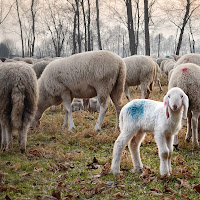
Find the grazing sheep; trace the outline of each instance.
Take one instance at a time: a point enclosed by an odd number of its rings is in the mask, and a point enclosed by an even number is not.
[[[169,60],[171,61],[165,62],[164,66],[163,71],[167,77],[167,81],[168,80],[169,72],[173,69],[176,62],[173,60]]]
[[[141,143],[145,135],[145,131],[153,131],[155,140],[157,144],[159,153],[160,161],[160,175],[170,175],[171,169],[171,157],[173,149],[173,141],[174,137],[178,132],[181,128],[182,117],[187,117],[188,103],[188,97],[181,89],[176,87],[169,90],[164,98],[164,102],[165,103],[151,100],[143,100],[139,99],[131,101],[123,107],[120,113],[119,123],[121,132],[114,144],[112,165],[111,169],[115,176],[120,172],[120,158],[123,150],[127,143],[130,151],[133,164],[134,168],[136,172],[141,172],[143,167],[141,160],[139,151]]]
[[[31,122],[34,117],[36,111],[38,98],[38,89],[36,76],[33,70],[28,64],[24,63],[5,63],[0,66],[0,81],[1,85],[0,90],[0,95],[1,99],[0,106],[0,122],[2,131],[1,148],[3,152],[7,150],[12,149],[12,132],[15,128],[18,131],[20,148],[21,152],[25,152],[26,146],[27,137],[27,133],[29,126]]]
[[[32,67],[36,74],[37,78],[38,79],[39,79],[42,73],[46,67],[50,62],[51,61],[39,61],[41,62],[36,62]]]
[[[100,105],[98,100],[97,97],[92,97],[94,98],[90,98],[89,101],[89,109],[88,107],[89,112],[99,112],[100,110]]]
[[[199,66],[200,66],[200,54],[194,53],[189,53],[191,54],[187,54],[182,56],[181,57],[176,63],[174,67],[175,69],[178,65],[182,64],[187,63],[193,63]]]
[[[161,72],[159,65],[156,63],[156,61],[154,61],[155,63],[155,72],[154,83],[156,86],[156,82],[157,82],[161,93],[163,91],[162,88],[160,80]],[[150,87],[150,88],[152,92],[152,87]]]
[[[72,109],[72,113],[73,112],[81,110],[84,110],[83,101],[83,99],[74,98],[71,105]]]
[[[140,85],[141,91],[141,98],[148,98],[150,93],[149,87],[153,82],[155,75],[156,72],[155,63],[150,57],[146,56],[139,56],[135,55],[133,56],[132,56],[124,58],[123,59],[126,65],[126,73],[125,92],[126,96],[129,101],[131,101],[130,95],[128,90],[129,86],[135,86]]]
[[[188,111],[187,122],[187,131],[185,139],[189,141],[192,135],[192,142],[194,146],[198,146],[199,145],[198,138],[198,120],[200,113],[200,67],[197,65],[191,63],[187,63],[185,64],[181,64],[174,69],[171,75],[168,88],[177,87],[181,88],[187,95],[189,99],[190,103]],[[174,145],[178,145],[178,140],[176,137],[175,140]]]
[[[121,108],[121,98],[124,91],[124,87],[126,74],[126,66],[122,59],[117,55],[111,52],[102,50],[104,51],[94,51],[76,54],[66,58],[58,59],[54,60],[46,67],[38,81],[39,87],[39,94],[38,109],[34,120],[31,127],[35,127],[38,121],[41,117],[43,113],[46,109],[52,105],[57,105],[64,101],[65,111],[65,118],[63,128],[68,125],[68,118],[69,120],[69,125],[68,130],[71,131],[74,127],[74,123],[72,118],[71,105],[73,98],[89,98],[97,96],[98,100],[100,104],[100,113],[97,122],[95,126],[95,130],[100,130],[102,122],[106,112],[107,108],[106,99],[110,96],[115,106],[116,110],[117,117],[116,124],[118,127],[118,118]]]

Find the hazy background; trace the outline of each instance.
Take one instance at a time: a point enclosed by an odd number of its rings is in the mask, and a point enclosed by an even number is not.
[[[76,0],[0,0],[0,4],[1,10],[0,15],[0,40],[1,44],[5,44],[9,51],[9,57],[18,56],[22,56],[22,40],[21,33],[23,33],[24,56],[30,56],[30,47],[33,42],[33,20],[32,15],[34,12],[34,56],[40,57],[49,56],[57,56],[55,48],[55,44],[59,46],[59,42],[63,44],[59,56],[68,56],[72,54],[74,49],[74,45],[76,45],[75,53],[79,53],[78,42],[78,30],[80,35],[81,48],[81,52],[85,51],[85,30],[83,14],[81,3],[83,2],[87,25],[89,12],[88,0],[79,0],[79,31],[78,28],[78,19],[74,20],[76,9]],[[150,39],[151,55],[158,55],[158,49],[161,56],[171,55],[175,53],[177,43],[186,10],[186,4],[188,0],[149,0],[149,23]],[[129,38],[127,26],[126,0],[99,0],[99,17],[102,49],[110,50],[124,57],[131,55],[129,48]],[[200,0],[190,0],[191,15],[185,27],[183,37],[180,53],[180,55],[191,52],[200,52],[200,33],[199,29],[200,25]],[[139,27],[139,38],[137,54],[145,54],[144,31],[144,0],[132,0],[132,7],[134,30]],[[97,17],[96,0],[90,0],[90,42],[91,50],[99,49],[98,43],[96,19]],[[21,28],[20,30],[19,15],[21,20]],[[18,3],[18,16],[16,3]],[[136,6],[139,6],[138,11]],[[72,40],[74,36],[75,41]],[[193,44],[193,50],[191,47]]]

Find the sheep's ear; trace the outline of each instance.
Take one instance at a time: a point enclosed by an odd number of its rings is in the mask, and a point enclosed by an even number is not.
[[[187,95],[185,93],[183,96],[183,107],[184,105],[183,118],[186,119],[187,119],[187,115],[189,104],[189,100]]]
[[[167,95],[164,97],[164,106],[166,110],[166,114],[167,120],[169,117],[169,113],[168,109],[169,103],[169,99]]]

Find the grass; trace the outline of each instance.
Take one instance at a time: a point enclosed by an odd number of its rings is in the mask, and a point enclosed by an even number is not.
[[[112,157],[112,150],[114,142],[119,134],[115,129],[115,111],[113,107],[109,106],[101,131],[97,133],[93,130],[99,113],[90,113],[86,111],[74,112],[73,116],[76,128],[71,132],[61,129],[63,121],[63,113],[58,106],[56,111],[47,110],[43,116],[41,125],[39,128],[29,132],[27,146],[27,150],[25,154],[21,154],[17,142],[17,136],[14,134],[14,149],[10,152],[0,153],[0,199],[41,199],[46,195],[57,197],[59,199],[125,199],[165,199],[199,199],[200,195],[193,187],[200,183],[200,163],[199,150],[192,147],[191,143],[185,143],[184,138],[187,127],[183,127],[179,134],[180,143],[179,150],[174,150],[172,160],[173,174],[168,178],[161,178],[159,172],[159,160],[157,148],[152,133],[147,133],[141,147],[141,156],[144,167],[145,165],[143,174],[136,174],[131,172],[132,164],[128,147],[123,152],[121,166],[122,173],[115,179],[110,172],[110,164]],[[167,89],[164,85],[164,92],[161,94],[156,86],[149,98],[162,101]],[[140,98],[140,93],[138,90],[132,94],[132,98]],[[124,96],[124,105],[127,101]],[[94,162],[94,156],[98,162]]]

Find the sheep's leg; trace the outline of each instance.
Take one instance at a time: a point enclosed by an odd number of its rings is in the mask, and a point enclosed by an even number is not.
[[[169,173],[168,162],[169,154],[169,150],[167,146],[167,144],[166,137],[162,135],[160,134],[162,133],[158,133],[156,134],[155,132],[155,140],[157,144],[159,153],[160,161],[160,172],[161,176],[167,175],[167,176],[171,175]]]
[[[134,170],[135,171],[138,173],[141,173],[143,168],[143,167],[140,156],[140,146],[143,139],[144,139],[145,133],[141,131],[137,131],[139,132],[134,136],[133,137],[129,142],[128,146],[130,151],[133,164]]]
[[[1,125],[1,130],[2,128],[1,135],[1,151],[6,151],[7,141],[7,135],[5,134],[7,134],[4,126]]]
[[[64,123],[62,127],[65,128],[67,125],[69,119],[69,126],[68,131],[70,131],[74,128],[74,124],[72,116],[72,110],[71,105],[72,99],[70,93],[71,92],[66,92],[68,93],[63,93],[62,96],[61,96],[64,103],[65,111],[65,116]]]
[[[124,148],[127,144],[128,142],[134,134],[133,132],[126,132],[122,130],[121,134],[120,134],[115,142],[113,150],[113,157],[112,161],[111,170],[115,176],[119,173],[120,173],[120,161],[122,153],[122,152]]]
[[[198,137],[198,120],[199,114],[197,112],[193,112],[192,117],[192,144],[195,146],[199,146]]]
[[[1,150],[4,151],[11,150],[13,148],[12,139],[12,133],[11,129],[5,126],[0,127],[2,128],[2,139],[1,144],[2,142]]]
[[[125,86],[125,90],[124,90],[126,97],[130,103],[131,99],[129,91],[128,86]]]
[[[119,115],[121,110],[121,106],[118,104],[118,100],[116,99],[114,99],[116,98],[111,95],[111,98],[114,104],[116,112],[116,129],[119,129]]]
[[[167,145],[169,150],[168,163],[169,174],[172,170],[171,165],[171,158],[173,150],[173,144],[174,136],[170,136],[172,137],[168,137],[166,141],[167,141]]]
[[[18,134],[19,138],[20,149],[21,153],[25,153],[26,148],[27,138],[28,126],[24,127],[22,129],[18,130]]]
[[[141,98],[144,99],[148,99],[150,92],[149,88],[147,88],[147,84],[145,83],[141,83],[140,88],[141,86]]]
[[[192,113],[190,109],[188,109],[187,118],[187,132],[185,138],[186,141],[189,142],[191,137],[192,137],[192,132],[191,123],[192,117]]]
[[[163,91],[162,88],[160,81],[160,79],[157,80],[160,91],[161,93]]]
[[[97,131],[99,131],[101,129],[101,125],[107,110],[107,106],[108,107],[106,103],[107,99],[108,98],[100,97],[98,94],[98,98],[97,96],[100,105],[100,109],[99,116],[98,118],[94,129]]]
[[[88,98],[84,98],[83,101],[84,110],[87,111],[89,107],[89,99]]]

